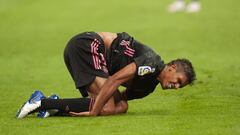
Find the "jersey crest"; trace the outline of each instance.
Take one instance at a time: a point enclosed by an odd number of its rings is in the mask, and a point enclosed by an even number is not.
[[[120,45],[125,47],[124,54],[130,57],[133,57],[135,53],[135,50],[134,49],[130,47],[130,41],[122,40],[120,43]]]
[[[153,73],[155,70],[155,68],[151,68],[150,66],[142,66],[138,67],[138,75],[141,76],[151,73]]]

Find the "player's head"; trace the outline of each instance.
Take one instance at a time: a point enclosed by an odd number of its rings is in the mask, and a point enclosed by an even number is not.
[[[168,63],[159,75],[157,79],[159,80],[163,89],[177,89],[185,86],[188,84],[193,84],[193,82],[196,78],[195,72],[193,67],[190,61],[186,59],[175,59],[177,60],[172,60],[172,61]]]

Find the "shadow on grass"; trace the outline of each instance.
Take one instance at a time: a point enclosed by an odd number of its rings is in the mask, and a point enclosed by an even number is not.
[[[130,111],[125,114],[114,115],[108,116],[101,116],[97,118],[110,117],[116,117],[114,116],[123,117],[132,117],[147,116],[163,116],[170,115],[171,113],[171,111],[169,110],[151,109],[153,110],[148,110],[142,111],[138,110],[133,112],[134,111]],[[72,118],[70,119],[75,118],[82,118],[86,119],[86,118],[90,119],[95,118],[97,117],[74,117],[67,115],[59,115],[55,116],[51,116],[50,118],[61,118],[59,119]],[[24,119],[28,118],[26,119],[41,119],[36,116],[36,114],[32,114],[27,117],[25,118]],[[47,119],[49,119],[48,117]]]

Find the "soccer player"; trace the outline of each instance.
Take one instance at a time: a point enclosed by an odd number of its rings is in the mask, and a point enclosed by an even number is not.
[[[201,9],[201,5],[199,1],[200,0],[191,0],[191,2],[186,6],[185,2],[183,1],[185,0],[175,0],[175,2],[174,2],[168,7],[168,11],[171,12],[179,12],[187,10],[185,11],[189,13],[199,12]]]
[[[127,101],[129,100],[142,98],[152,93],[158,84],[160,83],[163,89],[178,89],[192,83],[195,79],[195,72],[190,61],[186,59],[177,59],[165,64],[164,63],[160,56],[147,46],[136,40],[131,36],[125,32],[121,33],[99,32],[85,32],[73,37],[68,43],[65,49],[64,54],[65,63],[75,83],[76,88],[78,89],[84,98],[62,99],[55,99],[47,98],[39,91],[34,92],[30,98],[19,110],[17,114],[17,118],[22,118],[33,112],[40,111],[42,112],[54,109],[61,113],[69,114],[73,116],[87,116],[110,115],[126,113],[128,109]],[[125,91],[121,92],[117,89],[121,85],[127,88]]]

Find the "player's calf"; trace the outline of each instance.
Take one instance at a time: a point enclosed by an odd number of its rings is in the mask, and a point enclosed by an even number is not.
[[[44,118],[55,115],[56,114],[60,111],[56,109],[51,109],[49,110],[40,110],[37,115],[39,118]],[[59,99],[59,97],[55,94],[53,94],[49,97],[47,98],[51,99]]]

